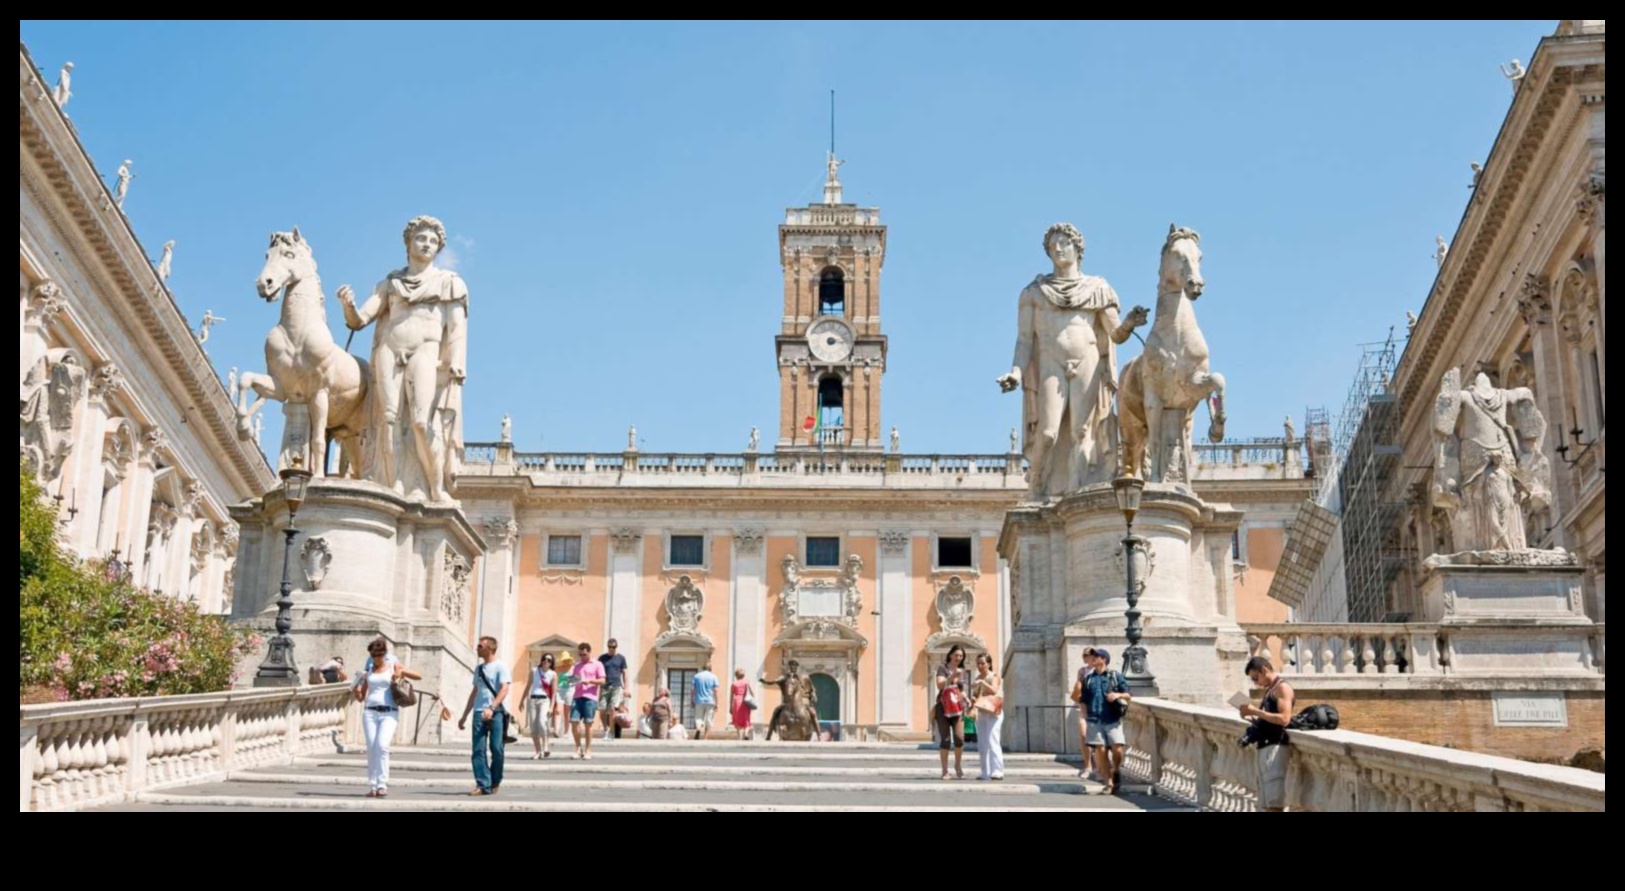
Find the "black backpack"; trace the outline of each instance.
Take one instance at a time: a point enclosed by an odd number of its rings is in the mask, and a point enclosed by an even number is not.
[[[1314,731],[1333,730],[1338,728],[1340,720],[1338,710],[1330,704],[1315,704],[1303,709],[1290,720],[1287,727],[1292,730]]]

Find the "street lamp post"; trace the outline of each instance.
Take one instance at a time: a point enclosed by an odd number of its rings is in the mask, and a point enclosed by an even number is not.
[[[1127,533],[1123,541],[1127,580],[1126,638],[1129,646],[1124,650],[1124,676],[1133,691],[1142,695],[1155,695],[1155,678],[1149,669],[1146,650],[1141,644],[1142,635],[1141,612],[1138,608],[1140,590],[1135,561],[1135,551],[1145,541],[1133,533],[1133,523],[1140,506],[1144,482],[1136,476],[1126,475],[1113,480],[1114,493],[1126,522]]]
[[[294,644],[288,634],[291,628],[292,586],[289,574],[293,542],[297,532],[295,521],[297,510],[305,497],[312,474],[303,468],[296,457],[291,466],[280,471],[284,486],[284,499],[289,511],[288,525],[284,530],[285,540],[284,557],[275,624],[277,634],[270,640],[266,658],[259,667],[253,682],[254,687],[275,687],[298,686],[300,681],[293,657]]]

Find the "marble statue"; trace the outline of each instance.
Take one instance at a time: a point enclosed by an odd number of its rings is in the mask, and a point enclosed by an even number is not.
[[[1115,345],[1123,342],[1147,319],[1147,310],[1138,306],[1120,323],[1118,295],[1104,278],[1083,275],[1080,270],[1086,239],[1070,223],[1056,223],[1045,232],[1042,244],[1052,263],[1053,272],[1039,275],[1023,289],[1018,300],[1017,337],[1011,371],[997,379],[1002,392],[1023,391],[1024,450],[1030,465],[1028,498],[1036,501],[1073,491],[1087,484],[1109,480],[1115,468],[1116,441],[1110,402],[1116,385]]]
[[[1504,63],[1500,66],[1502,74],[1508,81],[1515,95],[1521,79],[1526,76],[1527,72],[1519,59],[1515,58],[1510,61],[1510,66]]]
[[[126,158],[117,169],[117,181],[115,189],[115,204],[121,211],[130,182],[134,177],[131,169],[133,161]]]
[[[1517,550],[1528,548],[1524,523],[1529,514],[1546,509],[1550,503],[1551,471],[1543,450],[1546,422],[1537,406],[1534,394],[1529,388],[1497,389],[1484,372],[1477,375],[1470,389],[1462,389],[1460,370],[1451,368],[1443,377],[1434,410],[1435,455],[1433,503],[1449,515],[1455,550],[1462,552]]]
[[[235,365],[229,369],[226,384],[229,398],[234,406],[237,401],[239,390],[239,370]]]
[[[1012,427],[1009,436],[1009,454],[1017,454],[1019,449],[1019,435],[1017,427]]]
[[[1283,422],[1284,436],[1287,443],[1289,444],[1296,441],[1296,433],[1294,423],[1290,415],[1285,415]]]
[[[408,221],[402,235],[407,254],[407,266],[389,273],[359,308],[348,284],[337,289],[349,329],[358,330],[376,321],[371,361],[374,416],[371,427],[375,467],[368,477],[405,493],[419,488],[407,482],[418,475],[424,495],[433,503],[448,500],[463,450],[462,421],[462,392],[466,377],[468,288],[455,272],[435,266],[435,260],[446,243],[445,227],[437,218],[424,215]],[[399,455],[414,446],[420,474],[411,473]]]
[[[767,739],[771,740],[776,732],[784,741],[807,741],[815,738],[817,725],[816,710],[816,694],[811,688],[810,678],[801,674],[799,662],[793,658],[787,662],[786,673],[777,679],[769,680],[759,675],[759,685],[776,685],[780,691],[781,704],[773,711],[768,728]]]
[[[832,151],[827,156],[826,164],[827,168],[827,181],[832,183],[836,181],[838,177],[838,168],[843,165],[846,161],[838,159]]]
[[[501,420],[500,435],[501,442],[511,444],[512,442],[512,422],[510,414],[504,413]]]
[[[759,428],[752,426],[749,433],[747,452],[753,453],[758,451],[760,439]]]
[[[263,416],[259,415],[255,415],[252,420],[250,435],[257,447],[261,445],[263,429]]]
[[[1406,328],[1407,336],[1409,336],[1413,331],[1418,319],[1414,312],[1407,310],[1405,314],[1406,316]]]
[[[895,454],[900,452],[900,436],[897,426],[892,426],[889,437],[890,447],[890,451]]]
[[[256,293],[267,302],[283,302],[279,322],[269,332],[264,345],[267,373],[244,372],[241,377],[237,412],[239,437],[258,439],[259,426],[249,427],[266,399],[308,407],[308,428],[286,423],[278,456],[278,467],[287,467],[296,458],[317,477],[325,475],[328,442],[339,442],[340,475],[359,476],[362,470],[361,438],[367,433],[369,376],[366,363],[337,346],[327,322],[324,296],[310,245],[295,226],[291,232],[272,233],[264,266],[255,280]]]
[[[20,391],[20,448],[25,461],[37,474],[42,483],[57,479],[75,445],[80,419],[88,392],[87,373],[76,352],[66,349],[53,349],[39,359],[23,379]]]
[[[627,448],[628,451],[637,451],[637,430],[634,423],[634,425],[629,426]]]
[[[1118,401],[1123,441],[1124,473],[1140,476],[1148,482],[1190,483],[1194,461],[1191,443],[1196,405],[1207,400],[1211,419],[1207,437],[1214,443],[1223,440],[1225,419],[1225,378],[1210,369],[1208,348],[1191,305],[1204,291],[1198,232],[1171,224],[1161,253],[1156,314],[1142,353],[1124,367]],[[1169,409],[1183,414],[1182,429],[1164,429]]]
[[[1436,235],[1436,248],[1432,255],[1435,260],[1438,267],[1442,267],[1448,254],[1449,247],[1447,243],[1441,235]]]
[[[196,339],[199,345],[206,344],[210,336],[212,327],[216,324],[228,320],[223,317],[215,316],[211,310],[206,309],[205,313],[200,320],[200,326],[196,334]]]
[[[74,63],[68,60],[61,68],[58,81],[53,91],[53,98],[59,108],[64,107],[71,97],[72,93],[71,86],[71,73],[74,67]]]
[[[1476,190],[1480,183],[1484,169],[1480,163],[1476,162],[1470,162],[1470,168],[1472,172],[1471,182],[1468,188]]]
[[[171,273],[172,257],[175,244],[175,240],[172,239],[165,242],[162,251],[161,258],[156,268],[157,276],[161,282],[165,282]]]

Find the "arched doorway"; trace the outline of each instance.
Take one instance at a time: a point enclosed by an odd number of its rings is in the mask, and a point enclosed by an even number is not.
[[[820,315],[844,315],[844,306],[845,288],[844,275],[838,267],[828,267],[821,273],[819,281],[819,307]]]
[[[840,686],[836,679],[827,674],[816,673],[811,675],[811,683],[817,699],[817,716],[820,721],[841,721]]]

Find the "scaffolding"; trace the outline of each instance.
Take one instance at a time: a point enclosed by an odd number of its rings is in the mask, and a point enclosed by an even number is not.
[[[1400,467],[1401,448],[1397,441],[1399,420],[1398,401],[1392,390],[1392,376],[1397,358],[1397,345],[1391,329],[1385,341],[1362,345],[1361,360],[1334,434],[1333,448],[1349,622],[1374,622],[1403,618],[1389,614],[1387,591],[1404,562],[1398,552],[1397,532],[1403,516],[1404,502],[1392,500],[1393,480]]]

